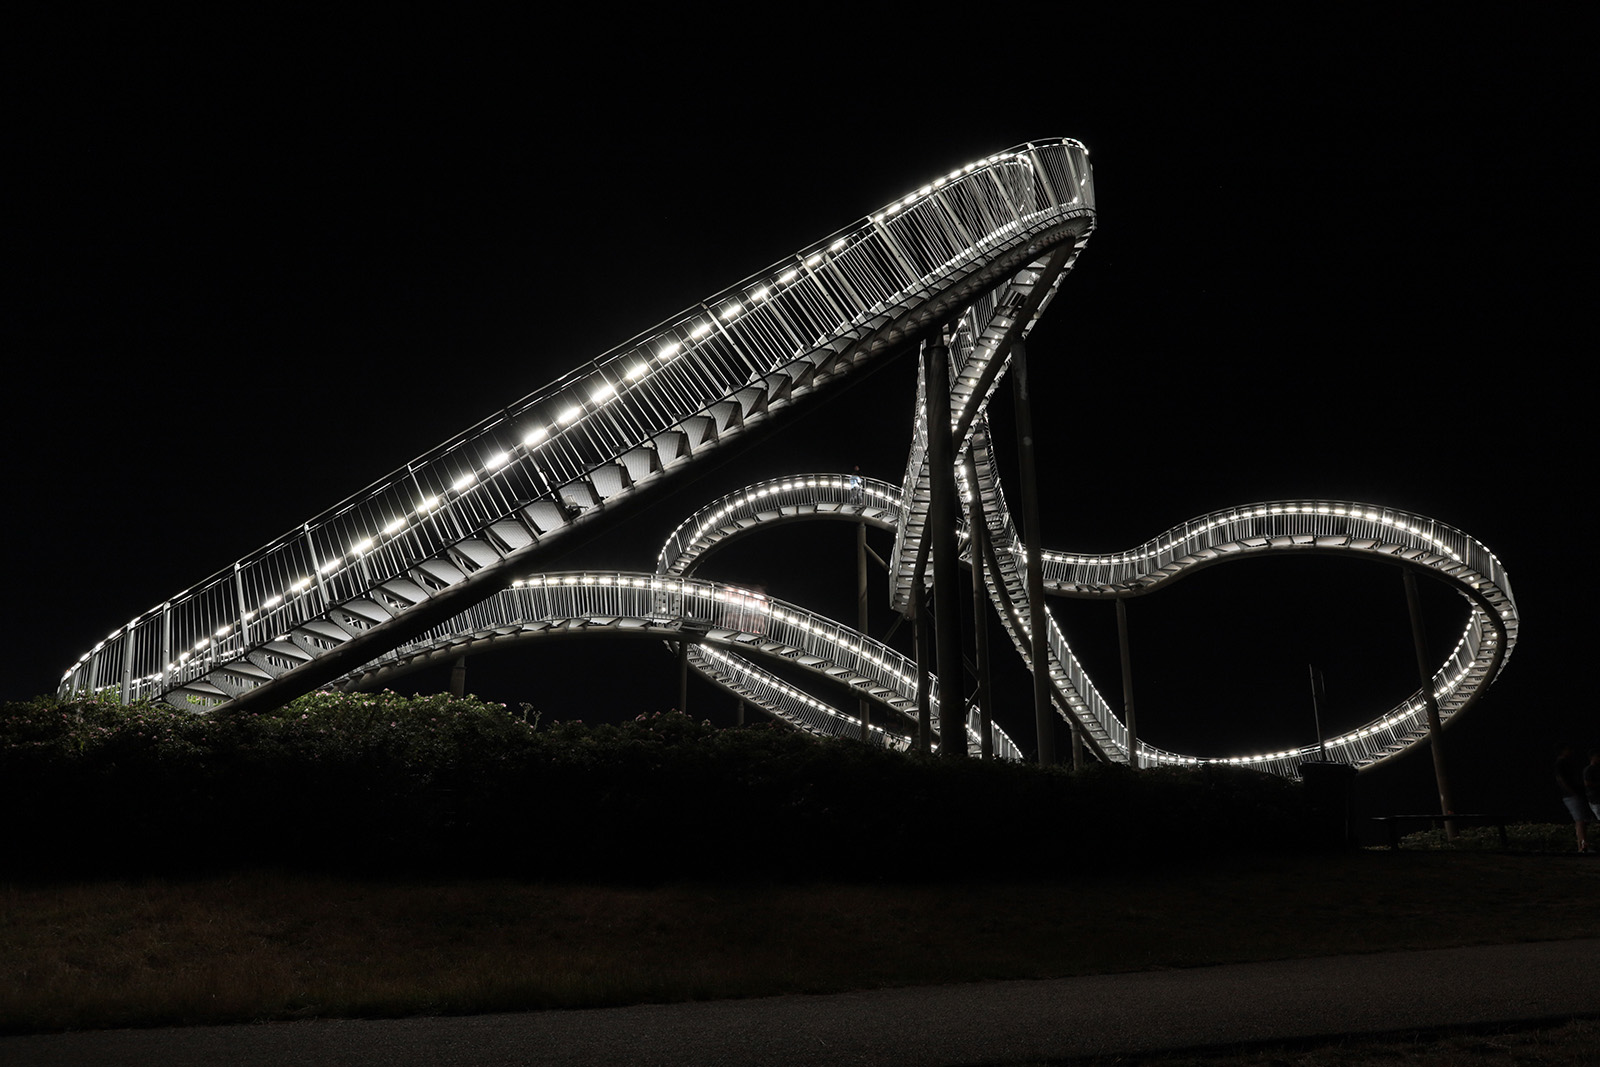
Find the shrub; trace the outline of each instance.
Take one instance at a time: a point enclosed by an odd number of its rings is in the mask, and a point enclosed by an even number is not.
[[[820,740],[769,725],[723,730],[676,713],[644,715],[615,727],[554,722],[541,731],[524,715],[470,697],[314,693],[272,713],[246,717],[198,716],[161,706],[39,700],[0,706],[0,796],[9,811],[29,813],[0,827],[0,854],[14,873],[120,875],[208,870],[245,864],[368,872],[396,871],[644,879],[695,877],[917,878],[1059,873],[1224,851],[1294,847],[1299,840],[1300,788],[1286,781],[1223,766],[1134,773],[1103,766],[1078,774],[1024,765],[945,760],[885,751],[845,739]]]

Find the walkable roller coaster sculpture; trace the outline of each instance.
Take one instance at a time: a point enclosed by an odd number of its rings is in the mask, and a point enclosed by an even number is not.
[[[893,531],[892,606],[909,615],[929,574],[930,450],[927,362],[918,381],[918,419],[902,484],[829,475],[792,476],[749,487],[708,505],[673,531],[653,573],[542,573],[539,558],[618,518],[640,495],[867,366],[932,342],[948,349],[947,379],[931,383],[948,393],[955,468],[964,506],[980,500],[989,598],[1018,651],[1033,668],[1026,549],[1002,494],[984,412],[1003,373],[1084,247],[1096,222],[1088,150],[1064,138],[1022,145],[961,167],[576,369],[110,634],[64,673],[61,696],[114,689],[123,700],[158,698],[184,710],[265,710],[321,686],[368,687],[437,659],[555,634],[630,634],[682,642],[696,671],[771,715],[815,734],[860,734],[861,722],[756,665],[761,658],[803,666],[894,712],[870,732],[878,744],[906,744],[894,723],[916,715],[918,667],[895,650],[841,624],[749,590],[692,577],[704,555],[727,539],[773,523],[833,517]],[[1491,550],[1465,533],[1423,516],[1358,502],[1305,500],[1235,506],[1191,519],[1125,551],[1102,556],[1039,551],[1045,591],[1067,596],[1115,598],[1146,594],[1210,564],[1283,551],[1338,553],[1388,561],[1448,581],[1470,604],[1469,619],[1452,653],[1431,679],[1441,721],[1463,711],[1491,684],[1516,644],[1518,618],[1505,569]],[[1292,776],[1306,758],[1371,765],[1428,736],[1426,700],[1420,689],[1369,723],[1316,747],[1204,760],[1134,742],[1046,613],[1049,700],[1098,759],[1142,765],[1225,761]],[[998,729],[990,738],[997,755],[1018,759],[1020,749]],[[976,709],[963,709],[969,748],[980,744]]]

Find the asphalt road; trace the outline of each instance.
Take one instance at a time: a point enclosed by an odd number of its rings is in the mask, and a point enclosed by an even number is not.
[[[288,1064],[339,1067],[492,1067],[626,1064],[632,1067],[849,1064],[918,1067],[1026,1062],[1074,1057],[1600,1014],[1600,939],[1345,956],[1037,981],[1017,981],[595,1010],[387,1020],[332,1020],[231,1026],[107,1031],[0,1038],[0,1063],[12,1067],[63,1067],[69,1065],[282,1067]]]

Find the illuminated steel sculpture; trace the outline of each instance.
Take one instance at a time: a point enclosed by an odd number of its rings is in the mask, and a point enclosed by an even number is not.
[[[963,496],[980,495],[992,553],[989,595],[1015,645],[1029,659],[1024,550],[1000,489],[984,411],[1012,354],[1056,292],[1094,228],[1093,176],[1084,146],[1067,139],[1029,143],[963,167],[580,367],[107,636],[63,675],[61,695],[116,688],[123,699],[158,698],[188,710],[269,708],[321,685],[368,686],[439,657],[554,633],[633,633],[684,642],[696,670],[774,716],[817,734],[859,731],[859,722],[752,664],[751,655],[798,661],[885,707],[914,715],[915,671],[898,652],[848,628],[753,592],[688,577],[706,552],[731,536],[772,522],[824,516],[868,523],[894,532],[893,605],[904,613],[927,570],[928,436],[922,403],[902,485],[868,481],[859,497],[842,476],[789,477],[740,491],[699,511],[671,534],[654,574],[540,574],[540,554],[614,517],[642,493],[858,369],[942,332],[948,342],[951,419]],[[1133,549],[1110,555],[1042,554],[1047,591],[1077,597],[1141,596],[1201,567],[1268,551],[1338,552],[1388,560],[1451,581],[1472,607],[1458,646],[1432,679],[1442,718],[1458,713],[1490,684],[1515,645],[1518,618],[1503,566],[1484,545],[1436,521],[1362,503],[1302,501],[1239,506],[1188,521]],[[1129,761],[1128,733],[1048,619],[1050,697],[1101,760]],[[1371,765],[1427,735],[1420,691],[1360,729],[1327,742],[1327,757]],[[1318,747],[1208,761],[1169,753],[1138,742],[1137,764],[1233,762],[1291,775]],[[904,735],[879,725],[871,735],[882,744],[904,744]],[[995,730],[996,754],[1018,757],[1016,745]],[[965,710],[969,747],[978,748],[977,716]]]

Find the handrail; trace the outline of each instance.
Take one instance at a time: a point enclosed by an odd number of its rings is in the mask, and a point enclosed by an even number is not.
[[[1020,250],[1030,257],[1068,223],[1094,215],[1093,175],[1082,144],[1063,138],[1021,145],[960,168],[697,304],[533,392],[245,557],[114,630],[63,673],[61,694],[117,688],[124,699],[160,696],[186,707],[195,694],[217,693],[212,676],[220,667],[261,661],[265,644],[302,629],[324,630],[330,648],[342,644],[336,614],[358,601],[394,616],[418,604],[373,592],[387,582],[405,582],[419,565],[461,555],[514,555],[556,535],[609,496],[594,484],[601,475],[621,483],[620,496],[693,458],[701,443],[737,429],[731,422],[800,392],[895,332],[895,324],[948,289],[998,284],[983,272]]]
[[[859,694],[916,721],[916,665],[903,654],[849,627],[791,603],[737,585],[668,575],[619,571],[577,571],[533,575],[369,662],[346,683],[369,687],[448,650],[583,633],[673,637],[706,643],[744,657],[757,655],[804,668],[854,689]],[[997,728],[996,750],[1015,759],[1016,745]],[[979,735],[971,721],[966,722],[970,750],[978,751]],[[933,729],[941,729],[937,697],[933,697]]]
[[[1206,566],[1284,551],[1336,554],[1398,564],[1431,573],[1452,586],[1472,605],[1462,636],[1434,675],[1433,687],[1442,719],[1448,720],[1471,704],[1504,666],[1516,644],[1519,619],[1503,565],[1486,545],[1451,526],[1413,513],[1347,501],[1302,500],[1259,503],[1221,509],[1181,523],[1130,551],[1096,554],[1043,551],[1047,593],[1083,597],[1143,596]],[[893,531],[902,521],[904,493],[887,483],[865,478],[860,503],[854,502],[845,475],[798,474],[751,484],[707,504],[673,531],[659,555],[658,574],[688,574],[718,545],[757,526],[822,518],[849,519]],[[1025,550],[994,467],[985,418],[974,422],[973,449],[992,544],[1004,570],[990,590],[996,610],[1026,663],[1031,655],[1026,639]],[[1053,618],[1047,614],[1049,669],[1058,711],[1104,739],[1107,757],[1126,761],[1128,741],[1124,722],[1094,684]],[[1426,735],[1425,706],[1419,689],[1365,724],[1326,741],[1326,755],[1364,768],[1385,761]],[[1234,764],[1295,777],[1301,762],[1325,757],[1320,745],[1219,757],[1189,756],[1139,742],[1140,765]]]

